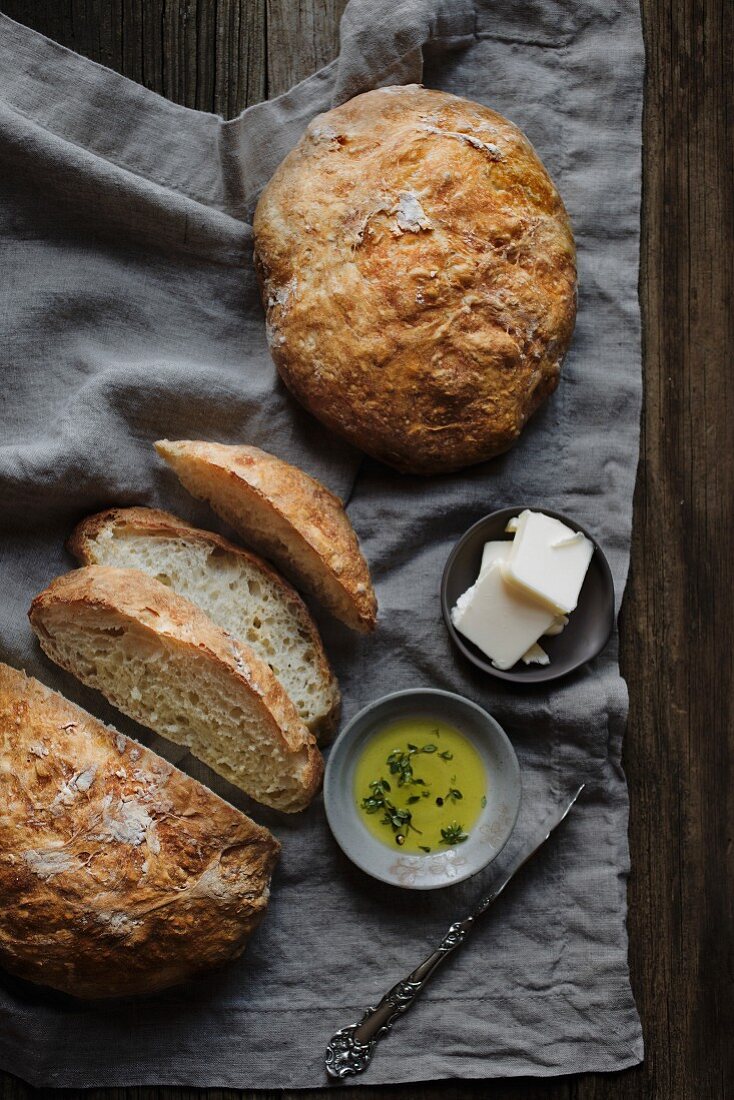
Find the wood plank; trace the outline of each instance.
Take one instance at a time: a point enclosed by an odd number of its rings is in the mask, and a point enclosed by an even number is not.
[[[280,94],[334,58],[339,51],[338,25],[347,0],[267,0],[268,94],[269,99]]]
[[[245,107],[266,97],[266,0],[83,0],[3,0],[1,11],[70,48],[113,69],[182,105],[233,117]]]
[[[628,1096],[718,1098],[734,1094],[732,960],[734,853],[733,761],[731,747],[734,592],[729,581],[734,510],[734,406],[729,379],[729,362],[733,340],[732,283],[734,148],[731,122],[733,13],[729,0],[646,0],[643,7],[647,53],[644,196],[641,290],[645,338],[645,399],[641,464],[637,484],[632,574],[622,619],[623,665],[630,686],[631,710],[624,755],[632,789],[632,844],[634,868],[630,891],[631,965],[647,1043],[647,1061]],[[605,1084],[594,1096],[619,1096],[611,1083]]]
[[[731,740],[734,603],[729,564],[734,502],[734,401],[729,384],[729,360],[734,340],[732,313],[734,150],[731,116],[734,47],[731,0],[642,0],[647,48],[643,235],[641,291],[645,334],[645,401],[641,463],[636,496],[632,572],[621,621],[623,667],[630,686],[631,710],[624,758],[632,790],[630,916],[631,966],[647,1042],[646,1065],[620,1075],[541,1081],[446,1083],[405,1087],[398,1092],[406,1100],[467,1100],[480,1097],[522,1100],[723,1100],[734,1077],[734,1044],[727,1042],[734,1013],[732,982],[734,779]],[[343,0],[4,0],[1,10],[66,45],[186,105],[231,116],[250,103],[282,92],[336,54]],[[84,1093],[85,1100],[200,1100],[201,1091],[189,1089],[115,1089]],[[6,1075],[0,1079],[1,1100],[29,1100],[33,1090]],[[346,1100],[381,1100],[396,1089],[339,1089]],[[314,1100],[323,1093],[285,1093],[292,1100]],[[240,1092],[244,1100],[284,1094]],[[224,1098],[222,1090],[207,1090],[211,1100]]]
[[[244,107],[266,99],[266,11],[265,0],[227,0],[226,4],[221,5],[217,26],[217,63],[215,77],[214,110],[226,118],[234,118]]]

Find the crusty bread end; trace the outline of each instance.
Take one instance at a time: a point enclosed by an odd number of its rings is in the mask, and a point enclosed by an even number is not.
[[[16,975],[85,999],[156,992],[240,955],[267,909],[270,879],[281,847],[270,833],[148,749],[118,733],[31,677],[0,663],[0,964]]]
[[[377,604],[367,565],[341,501],[319,482],[290,464],[253,446],[235,446],[197,441],[160,441],[155,444],[158,454],[168,463],[193,496],[205,500],[250,545],[279,566],[301,589],[321,602],[332,614],[354,630],[370,633],[376,626]]]

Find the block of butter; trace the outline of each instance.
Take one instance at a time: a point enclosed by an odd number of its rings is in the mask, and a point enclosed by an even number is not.
[[[480,568],[480,576],[490,567],[493,562],[500,560],[506,560],[512,547],[512,540],[499,540],[497,541],[490,541],[484,544]]]
[[[461,595],[451,613],[452,622],[456,629],[485,653],[496,667],[503,670],[511,668],[555,621],[557,614],[505,581],[506,562],[495,560],[483,571],[474,585]]]
[[[526,510],[520,514],[514,539],[510,545],[511,549],[505,564],[507,580],[524,594],[539,601],[557,614],[567,614],[576,608],[579,595],[594,550],[592,542],[581,533],[574,531],[558,520],[542,513]]]
[[[480,568],[480,576],[486,571],[493,562],[498,560],[507,561],[513,544],[511,540],[495,540],[484,544]],[[544,633],[547,636],[554,636],[560,634],[569,621],[566,615],[558,615]],[[541,661],[542,650],[536,645],[535,650],[540,650],[540,654],[536,651],[531,659],[526,653],[523,657],[526,663],[550,663],[546,654]]]
[[[532,664],[537,664],[545,666],[550,665],[550,659],[548,655],[539,644],[534,643],[522,657],[523,663],[527,665]]]

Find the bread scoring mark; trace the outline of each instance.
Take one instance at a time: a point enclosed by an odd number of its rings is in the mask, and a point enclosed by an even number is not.
[[[439,127],[428,124],[422,124],[418,127],[425,132],[458,140],[463,142],[485,153],[494,161],[499,161],[503,159],[501,151],[498,146],[490,142],[485,142],[471,134],[462,132],[445,130]]]
[[[417,233],[424,230],[429,230],[433,227],[430,220],[426,215],[416,194],[411,191],[401,191],[399,195],[399,201],[395,208],[397,224],[401,231]]]
[[[77,867],[74,861],[67,852],[62,849],[50,849],[28,849],[22,853],[22,857],[33,873],[43,881],[47,882],[52,878],[61,873],[73,870]]]

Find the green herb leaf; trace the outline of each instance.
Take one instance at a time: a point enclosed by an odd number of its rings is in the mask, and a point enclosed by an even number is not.
[[[481,806],[482,808],[486,808],[487,804],[487,800],[486,795],[483,795],[481,801]]]
[[[364,798],[361,804],[363,809],[369,814],[373,813],[382,808],[384,804],[383,800],[372,797],[368,798]]]
[[[429,853],[431,852],[431,848],[426,846],[420,845],[419,846],[420,850],[425,851],[423,852]]]
[[[420,795],[413,795],[408,798],[408,805],[412,805],[421,801]]]
[[[441,839],[440,843],[452,846],[465,842],[468,838],[468,834],[463,832],[463,827],[454,821],[452,824],[441,830]]]
[[[427,744],[429,745],[424,745],[420,751],[423,753],[428,754],[434,753],[437,751],[437,747],[432,744]]]
[[[446,750],[439,754],[440,758],[446,761],[449,761],[453,759],[453,753],[447,750]]]

